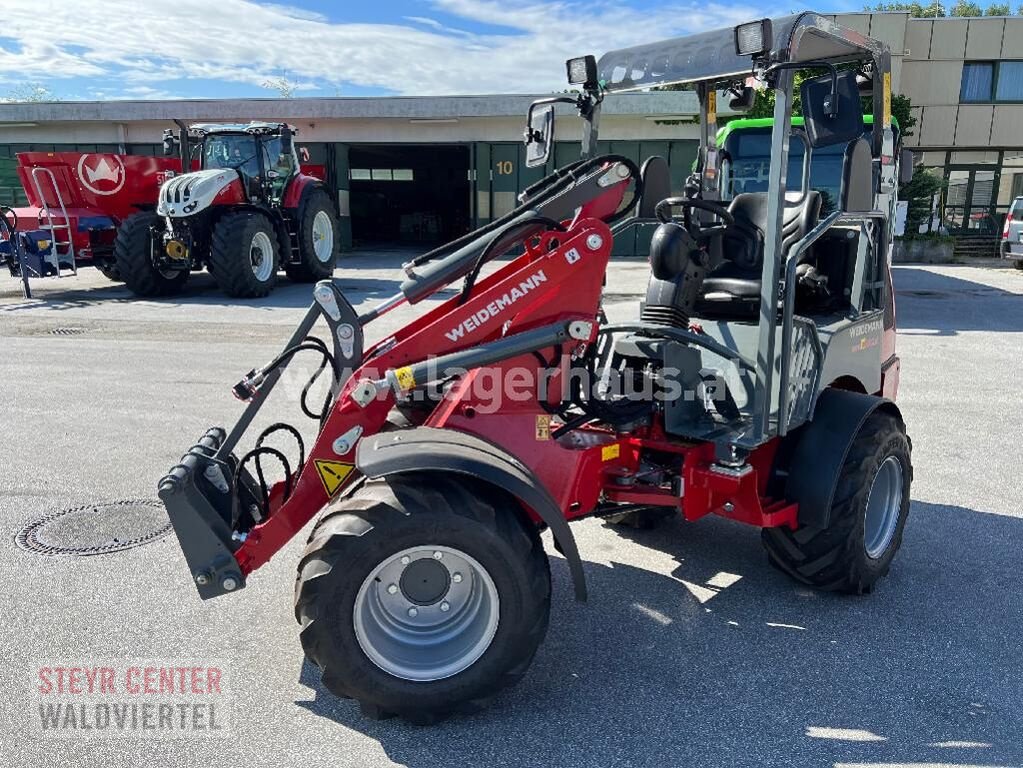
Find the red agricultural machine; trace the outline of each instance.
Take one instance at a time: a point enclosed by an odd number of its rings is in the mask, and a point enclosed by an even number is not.
[[[337,215],[327,188],[320,180],[302,172],[293,138],[295,129],[284,123],[251,123],[234,125],[196,124],[182,130],[177,138],[171,130],[164,133],[165,151],[171,153],[176,145],[184,160],[193,144],[199,156],[199,169],[167,180],[160,187],[155,211],[139,212],[125,221],[118,231],[114,254],[118,271],[130,289],[142,296],[164,295],[179,291],[191,272],[206,267],[229,296],[248,298],[266,296],[273,287],[280,266],[293,281],[310,282],[332,275],[341,242]]]
[[[359,315],[331,279],[316,284],[312,305],[282,353],[238,382],[233,393],[250,404],[231,431],[212,427],[158,485],[198,594],[205,600],[237,591],[321,510],[299,562],[294,604],[303,648],[331,692],[357,700],[371,718],[396,714],[421,724],[475,709],[524,675],[546,631],[550,606],[550,573],[539,533],[547,527],[567,563],[578,599],[586,596],[584,567],[568,522],[593,515],[622,520],[655,510],[693,521],[714,514],[759,527],[770,562],[798,582],[825,590],[865,594],[885,575],[900,545],[910,503],[910,441],[895,399],[899,375],[889,257],[900,162],[890,116],[890,57],[885,45],[808,13],[568,61],[569,81],[581,94],[544,99],[530,107],[526,133],[528,163],[544,164],[553,144],[556,102],[571,102],[584,120],[583,157],[523,191],[517,210],[406,265],[398,294]],[[684,196],[672,196],[666,161],[652,156],[639,167],[626,157],[596,154],[600,105],[605,93],[688,83],[700,98],[701,149]],[[766,188],[721,200],[723,160],[714,139],[718,90],[733,90],[736,104],[752,104],[751,76],[773,91],[775,104]],[[310,451],[292,426],[274,424],[241,449],[245,435],[288,363],[303,353],[316,353],[334,380]],[[635,226],[653,223],[646,299],[633,321],[608,324],[600,304],[614,237]],[[369,347],[363,337],[387,311],[417,303],[461,279],[456,294]],[[831,212],[821,213],[821,193],[809,186],[814,150],[841,147],[841,179]],[[786,179],[788,146],[797,140],[805,147],[802,181]],[[790,121],[795,70],[809,71],[801,86],[803,126]],[[297,440],[297,457],[267,443],[280,431]],[[521,254],[485,275],[482,267],[515,248]],[[283,478],[267,480],[269,461],[282,464]],[[862,98],[872,100],[873,123],[864,123]],[[310,335],[321,322],[328,336]]]
[[[313,281],[331,275],[339,248],[338,220],[330,195],[322,181],[326,169],[316,165],[301,166],[293,141],[294,129],[284,124],[252,123],[240,125],[203,124],[164,133],[165,158],[101,153],[33,152],[19,154],[17,170],[30,205],[14,209],[8,220],[21,234],[18,260],[7,236],[0,233],[0,253],[14,276],[32,277],[59,276],[91,263],[112,280],[125,282],[138,296],[163,296],[181,288],[192,271],[208,268],[229,295],[243,297],[263,296],[272,289],[279,266],[295,281]]]

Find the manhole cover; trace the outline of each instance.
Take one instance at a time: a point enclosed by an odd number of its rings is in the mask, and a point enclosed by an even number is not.
[[[86,333],[86,329],[75,327],[57,327],[50,331],[51,334],[65,336],[78,335]]]
[[[137,547],[156,540],[168,534],[171,528],[164,506],[156,500],[123,500],[85,505],[52,513],[32,522],[15,535],[15,541],[21,548],[37,554],[86,556],[114,552]]]

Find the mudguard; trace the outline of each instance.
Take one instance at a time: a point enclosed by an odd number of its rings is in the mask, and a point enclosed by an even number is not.
[[[810,525],[823,528],[829,525],[832,506],[840,472],[852,443],[866,419],[877,410],[885,410],[901,419],[902,415],[894,402],[886,398],[828,387],[818,398],[812,421],[790,436],[797,441],[790,460],[785,492],[787,499],[798,503],[798,522],[802,525]]]
[[[587,597],[584,573],[574,537],[557,503],[528,467],[499,447],[477,436],[453,430],[420,427],[401,431],[380,433],[361,440],[356,453],[356,465],[361,473],[371,478],[410,472],[452,472],[471,476],[509,492],[538,516],[550,528],[558,549],[568,561],[577,600],[585,601]]]

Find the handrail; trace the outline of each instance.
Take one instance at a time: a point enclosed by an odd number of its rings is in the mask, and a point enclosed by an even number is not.
[[[867,218],[884,220],[886,217],[883,211],[874,210],[863,212],[851,212],[835,211],[826,217],[793,246],[787,258],[784,282],[784,292],[782,338],[781,348],[783,352],[780,369],[779,394],[778,435],[784,437],[788,431],[789,380],[791,373],[791,361],[790,348],[794,319],[795,287],[796,270],[803,253],[837,223],[844,221],[855,221]],[[823,349],[815,332],[814,338],[820,362],[823,358]]]
[[[40,199],[40,214],[44,214],[48,223],[44,227],[40,220],[40,228],[49,229],[53,239],[53,251],[57,276],[60,277],[60,252],[59,245],[66,245],[68,250],[66,255],[70,255],[72,273],[77,276],[77,269],[71,222],[53,172],[48,167],[36,166],[31,169],[31,177],[37,193]],[[45,174],[52,188],[63,217],[64,224],[55,224],[49,204],[43,192],[39,174]],[[55,230],[62,228],[67,230],[67,243],[58,243]]]

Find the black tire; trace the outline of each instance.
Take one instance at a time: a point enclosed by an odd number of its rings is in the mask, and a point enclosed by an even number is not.
[[[338,219],[329,194],[323,188],[316,188],[305,195],[298,208],[296,221],[300,262],[285,264],[285,270],[289,279],[298,282],[313,282],[331,277],[340,251],[340,229]],[[316,255],[313,223],[318,215],[329,217],[331,223],[332,243],[329,258],[322,262]]]
[[[521,519],[517,502],[488,486],[465,477],[409,475],[367,481],[349,497],[333,504],[316,524],[299,566],[295,595],[295,615],[301,626],[301,641],[307,657],[321,669],[323,685],[338,696],[359,700],[364,715],[376,719],[396,715],[418,724],[433,724],[451,715],[478,711],[499,691],[517,682],[525,673],[546,632],[550,607],[550,576],[547,558],[536,530]],[[355,602],[361,586],[378,565],[409,547],[448,546],[470,555],[485,569],[497,590],[500,608],[497,630],[483,654],[462,671],[446,678],[424,682],[403,679],[389,673],[369,659],[357,639],[354,621]]]
[[[162,220],[157,214],[150,212],[140,212],[125,219],[118,228],[114,249],[114,267],[119,277],[113,278],[104,271],[104,275],[114,279],[122,280],[135,295],[146,297],[166,296],[179,292],[188,280],[189,270],[182,270],[165,272],[157,269],[152,258],[153,248],[157,247],[153,240],[153,232],[162,227]]]
[[[912,478],[911,445],[902,420],[889,413],[875,410],[862,426],[847,455],[837,486],[828,527],[821,528],[805,525],[794,531],[787,528],[771,528],[762,530],[762,539],[771,563],[799,582],[824,590],[858,594],[870,593],[876,582],[888,573],[891,562],[899,548],[910,505],[910,490]],[[866,508],[871,489],[882,465],[889,457],[894,457],[901,466],[902,489],[897,522],[885,549],[876,557],[868,556],[866,538]]]
[[[1023,270],[1023,259],[1016,259],[1014,263],[1015,268],[1019,270]]]
[[[212,239],[210,258],[210,271],[221,288],[229,295],[236,298],[260,298],[268,295],[275,285],[280,256],[280,243],[272,222],[263,214],[252,211],[238,211],[224,214],[215,226]],[[254,260],[268,258],[261,249],[258,256],[254,256],[255,240],[261,235],[265,235],[271,251],[272,268],[265,269],[262,278],[254,270]]]

